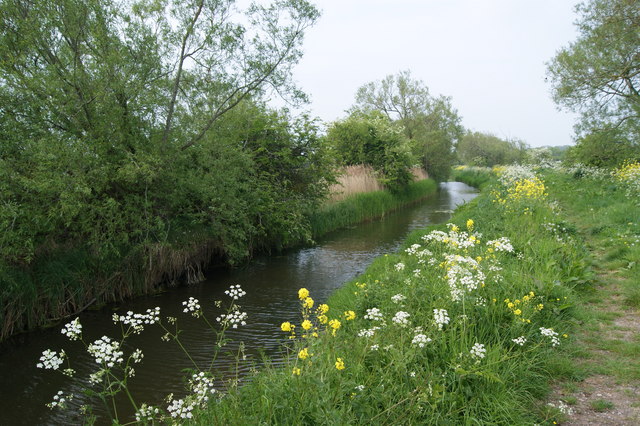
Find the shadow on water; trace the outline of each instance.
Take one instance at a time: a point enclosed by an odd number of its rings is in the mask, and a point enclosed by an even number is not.
[[[242,310],[248,313],[248,326],[233,331],[228,335],[235,342],[244,342],[247,357],[257,362],[262,351],[277,364],[282,358],[283,335],[278,326],[284,321],[298,319],[297,290],[302,287],[308,288],[316,303],[323,303],[334,290],[363,271],[377,257],[397,250],[409,232],[434,224],[447,222],[455,207],[477,196],[474,189],[458,182],[441,183],[441,189],[437,194],[414,206],[389,214],[382,220],[363,224],[331,233],[321,239],[316,246],[288,251],[280,255],[259,258],[242,268],[233,270],[215,269],[208,272],[206,281],[194,286],[177,288],[161,294],[143,297],[80,315],[85,341],[91,342],[103,335],[117,337],[120,329],[111,322],[112,312],[144,312],[147,308],[159,306],[163,316],[178,316],[180,328],[186,331],[180,337],[196,361],[202,366],[208,365],[216,337],[197,320],[182,313],[182,301],[195,296],[212,321],[216,315],[213,304],[214,300],[228,300],[223,292],[232,284],[239,284],[248,294],[241,300]],[[0,399],[3,403],[0,418],[1,425],[74,424],[83,422],[68,411],[51,410],[45,406],[59,390],[77,394],[88,384],[87,377],[97,365],[78,342],[69,342],[60,332],[62,324],[48,330],[36,331],[11,339],[0,346]],[[176,344],[161,341],[162,332],[156,327],[149,327],[140,335],[130,339],[125,355],[140,347],[145,355],[143,363],[136,366],[136,375],[131,381],[131,389],[139,401],[162,406],[168,393],[174,393],[177,399],[184,395],[183,370],[193,366]],[[47,348],[58,351],[63,348],[70,356],[76,376],[72,381],[55,372],[35,368],[43,350]],[[236,356],[221,355],[217,361],[217,371],[232,370]],[[75,409],[88,401],[80,394],[70,405]],[[238,349],[232,343],[225,351]],[[248,371],[249,365],[240,369],[242,374]],[[105,413],[99,405],[95,414]],[[121,412],[129,412],[129,408],[121,408]]]

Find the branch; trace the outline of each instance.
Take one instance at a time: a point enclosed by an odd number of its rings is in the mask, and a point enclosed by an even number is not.
[[[188,55],[185,55],[186,46],[188,41],[194,30],[195,25],[201,13],[204,4],[204,0],[200,0],[197,11],[196,12],[184,35],[181,46],[180,57],[178,65],[178,68],[172,91],[172,95],[165,124],[162,141],[162,145],[166,147],[171,129],[172,121],[178,92],[181,80],[184,62]]]

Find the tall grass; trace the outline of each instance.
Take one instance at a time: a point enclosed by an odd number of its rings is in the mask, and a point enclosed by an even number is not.
[[[388,212],[424,198],[437,190],[437,184],[432,180],[427,179],[410,183],[404,191],[397,193],[392,193],[388,191],[377,191],[353,194],[339,202],[326,204],[317,212],[311,216],[310,220],[313,237],[317,237],[333,230],[357,223],[382,217]]]

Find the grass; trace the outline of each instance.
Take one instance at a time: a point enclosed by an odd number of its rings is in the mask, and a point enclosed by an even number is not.
[[[593,276],[586,248],[570,227],[548,228],[550,223],[570,223],[544,198],[515,198],[505,205],[496,202],[496,194],[488,186],[482,195],[456,212],[449,227],[439,226],[412,233],[399,253],[386,255],[374,261],[364,274],[337,290],[328,301],[328,313],[318,312],[303,295],[300,317],[281,319],[296,325],[295,335],[283,331],[285,358],[284,365],[264,368],[241,387],[230,386],[225,395],[197,417],[198,424],[548,424],[559,420],[562,413],[537,406],[536,402],[549,393],[549,381],[559,376],[579,381],[590,372],[575,369],[568,357],[575,348],[571,331],[581,312],[578,293],[590,291]],[[510,198],[506,188],[492,187],[504,199]],[[445,310],[448,321],[438,320],[435,310]],[[382,320],[376,320],[374,308],[379,310]],[[514,247],[509,248],[504,236]]]
[[[357,193],[348,197],[337,203],[330,203],[324,206],[310,218],[312,233],[313,237],[317,237],[333,230],[381,217],[387,213],[406,205],[421,200],[437,191],[437,185],[434,180],[427,179],[410,183],[404,191],[396,193],[392,193],[388,191],[377,191],[365,193]]]

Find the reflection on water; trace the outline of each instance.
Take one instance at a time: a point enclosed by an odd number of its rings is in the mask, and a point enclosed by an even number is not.
[[[151,307],[159,306],[163,316],[178,316],[182,332],[181,338],[195,360],[202,366],[208,365],[215,343],[215,334],[203,327],[201,322],[182,313],[182,301],[195,296],[213,321],[215,314],[213,300],[225,300],[224,290],[233,284],[239,284],[248,293],[241,301],[242,308],[249,316],[247,327],[231,331],[229,335],[235,342],[244,342],[249,359],[259,361],[261,350],[275,360],[281,359],[282,333],[278,326],[285,320],[297,320],[299,304],[296,291],[301,287],[307,287],[316,303],[323,303],[334,290],[363,271],[374,258],[396,250],[409,232],[433,224],[447,221],[455,207],[475,197],[477,191],[461,183],[451,182],[441,184],[441,191],[418,205],[389,214],[381,221],[372,222],[333,232],[320,240],[316,246],[289,251],[281,255],[259,258],[243,268],[231,270],[217,269],[208,272],[206,281],[195,286],[179,288],[157,295],[140,298],[81,315],[85,341],[91,342],[105,334],[116,338],[120,330],[111,322],[112,312],[142,312]],[[0,400],[5,408],[0,411],[0,424],[21,425],[79,423],[79,419],[70,417],[68,412],[52,411],[45,407],[58,390],[77,394],[87,383],[88,374],[95,370],[95,364],[78,342],[70,342],[60,333],[61,325],[49,330],[32,332],[15,338],[0,346]],[[140,401],[161,405],[167,394],[184,395],[182,369],[193,367],[189,360],[174,343],[161,342],[159,328],[149,327],[142,335],[131,338],[127,353],[140,347],[145,355],[143,363],[136,368],[136,376],[131,382],[131,389]],[[76,379],[69,380],[56,373],[34,368],[45,348],[67,351],[77,372]],[[230,370],[235,362],[234,356],[222,356],[217,361],[218,371]],[[72,402],[75,407],[87,401],[81,395]],[[237,350],[237,343],[224,348],[231,351]],[[246,373],[250,366],[246,365],[240,370]]]

